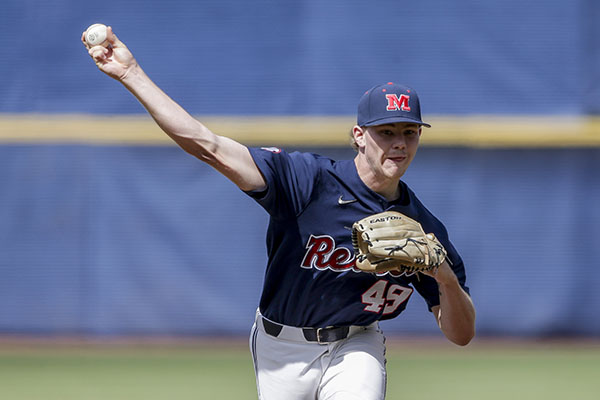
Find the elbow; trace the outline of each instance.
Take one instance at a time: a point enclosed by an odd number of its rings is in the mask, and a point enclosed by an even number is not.
[[[459,346],[465,346],[469,344],[475,336],[475,331],[474,327],[470,330],[466,332],[462,332],[460,335],[456,335],[448,338],[451,342]]]
[[[187,153],[212,166],[218,162],[217,157],[217,136],[215,135],[203,126],[199,129],[195,126],[190,128],[177,131],[173,130],[165,130],[170,137],[174,140],[177,145]]]
[[[465,346],[469,344],[472,340],[474,338],[474,334],[466,337],[462,337],[451,341],[455,344],[459,346]]]
[[[218,160],[215,154],[200,145],[194,141],[178,141],[179,146],[187,153],[195,157],[201,161],[209,165],[214,167],[218,164]]]

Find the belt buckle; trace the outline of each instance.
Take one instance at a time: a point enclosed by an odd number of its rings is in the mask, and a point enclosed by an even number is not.
[[[317,328],[316,332],[316,336],[318,344],[328,344],[329,342],[322,341],[321,338],[321,332],[322,332],[324,328]]]

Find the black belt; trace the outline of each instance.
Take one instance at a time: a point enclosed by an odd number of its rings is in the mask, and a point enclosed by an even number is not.
[[[305,339],[310,342],[329,343],[341,340],[347,338],[349,333],[349,329],[348,325],[343,327],[310,328],[295,328],[297,329],[301,329]],[[262,320],[265,332],[271,336],[278,337],[284,326],[280,324],[270,321],[262,317]]]

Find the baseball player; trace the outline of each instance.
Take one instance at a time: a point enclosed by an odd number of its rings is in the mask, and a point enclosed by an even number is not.
[[[421,118],[419,100],[415,91],[407,87],[391,83],[376,86],[365,93],[359,102],[357,123],[352,130],[352,140],[357,153],[353,160],[336,161],[317,155],[297,152],[289,153],[277,148],[248,148],[228,138],[216,135],[190,115],[155,85],[138,64],[132,54],[109,28],[108,32],[109,48],[85,45],[99,69],[122,83],[141,103],[165,132],[186,151],[215,168],[261,205],[270,216],[267,238],[268,260],[262,293],[250,339],[259,399],[384,399],[386,386],[385,341],[377,321],[396,317],[401,313],[415,290],[423,297],[444,335],[455,344],[466,345],[474,336],[475,309],[468,293],[463,262],[450,242],[444,225],[426,209],[413,192],[401,179],[416,154],[423,126],[429,127]],[[416,221],[423,230],[439,240],[443,262],[418,273],[409,273],[402,269],[366,272],[357,267],[352,231],[358,221],[391,210]],[[432,257],[417,258],[414,265],[422,264]],[[388,221],[387,217],[373,219],[367,222]],[[366,232],[369,246],[375,240]],[[404,246],[396,245],[390,254]]]

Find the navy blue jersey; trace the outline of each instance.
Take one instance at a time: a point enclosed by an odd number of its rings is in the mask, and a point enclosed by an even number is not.
[[[444,225],[427,210],[405,183],[400,182],[402,195],[398,200],[390,202],[367,187],[360,179],[353,160],[336,161],[315,154],[295,152],[290,153],[274,148],[251,148],[250,152],[267,183],[267,188],[259,192],[248,192],[270,215],[267,237],[268,261],[259,309],[266,318],[287,325],[302,327],[315,327],[361,325],[395,317],[405,309],[408,300],[415,289],[425,300],[430,308],[439,304],[438,286],[434,279],[420,274],[408,275],[397,273],[370,274],[356,269],[351,237],[351,228],[353,223],[367,216],[388,210],[398,211],[420,222],[426,232],[433,232],[447,250],[449,261],[462,287],[466,290],[464,265],[459,255],[450,242]]]

